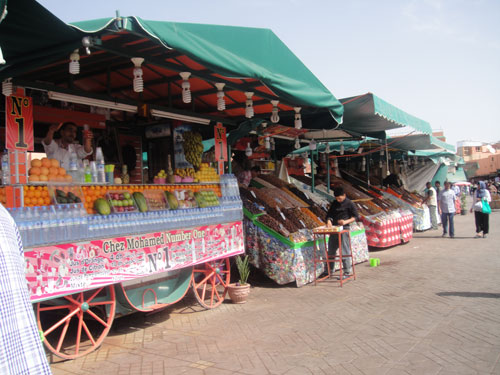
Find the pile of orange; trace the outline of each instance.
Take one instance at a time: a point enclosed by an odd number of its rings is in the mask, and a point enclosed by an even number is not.
[[[24,206],[46,206],[51,204],[50,196],[48,190],[46,186],[24,186]]]
[[[29,177],[28,180],[30,182],[45,182],[49,181],[60,182],[72,182],[72,177],[66,173],[66,170],[60,166],[59,161],[55,159],[43,158],[41,159],[33,159],[31,162],[31,167],[28,172]]]

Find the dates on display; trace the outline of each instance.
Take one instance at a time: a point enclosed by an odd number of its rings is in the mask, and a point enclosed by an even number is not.
[[[261,216],[257,218],[257,220],[269,228],[282,235],[285,237],[289,237],[290,233],[287,229],[282,226],[284,225],[280,225],[280,223],[270,216],[266,214]]]

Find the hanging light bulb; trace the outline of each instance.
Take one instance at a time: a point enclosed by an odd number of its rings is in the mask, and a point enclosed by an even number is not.
[[[69,73],[75,75],[80,73],[80,62],[79,64],[80,56],[78,50],[79,49],[75,49],[70,55],[69,72]]]
[[[361,170],[363,173],[366,169],[366,160],[363,156],[361,164]]]
[[[300,144],[298,136],[295,140],[295,149],[299,149],[301,147]]]
[[[271,138],[267,137],[265,139],[265,147],[267,150],[271,149],[271,146],[270,139]]]
[[[329,153],[331,152],[330,148],[330,144],[328,141],[326,144],[325,153]]]
[[[309,144],[309,149],[312,151],[316,150],[317,146],[317,144],[315,140],[313,139],[312,139]]]
[[[345,150],[344,147],[343,140],[341,140],[340,143],[340,155],[344,155]]]
[[[6,96],[11,96],[13,93],[13,87],[12,78],[6,78],[2,83],[2,94]]]
[[[271,104],[273,105],[272,113],[270,119],[272,123],[278,123],[280,119],[278,113],[279,109],[278,108],[279,101],[277,100],[271,100]]]
[[[190,87],[190,83],[188,80],[191,74],[190,72],[181,72],[179,74],[183,80],[182,85],[182,99],[184,103],[191,103],[192,98],[191,95]]]
[[[252,118],[254,115],[254,111],[252,97],[254,94],[254,92],[245,92],[246,99],[245,116],[247,118]]]
[[[218,91],[217,94],[217,107],[218,111],[223,111],[226,109],[226,105],[224,95],[223,89],[225,85],[225,83],[215,83],[215,85]]]
[[[253,154],[252,148],[250,146],[250,142],[249,144],[248,142],[247,147],[245,150],[245,154],[248,158],[249,157]]]
[[[144,58],[140,57],[134,57],[130,59],[132,61],[134,65],[133,76],[134,76],[133,81],[133,88],[134,92],[143,92],[144,85],[143,78],[143,71],[141,67],[142,63],[144,62]]]
[[[294,107],[295,115],[294,125],[296,129],[301,129],[302,127],[302,123],[300,111],[301,111],[301,107]]]

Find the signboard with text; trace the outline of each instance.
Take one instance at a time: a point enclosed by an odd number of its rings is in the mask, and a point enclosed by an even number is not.
[[[241,221],[236,222],[137,235],[42,247],[25,250],[26,274],[33,302],[117,283],[192,266],[214,260],[244,253],[243,225]]]
[[[6,148],[9,150],[30,151],[34,150],[33,117],[33,109],[32,98],[21,95],[13,94],[5,98],[6,128]]]
[[[215,159],[220,162],[228,162],[227,140],[226,133],[226,129],[221,123],[217,123],[217,124],[214,128],[215,151]]]

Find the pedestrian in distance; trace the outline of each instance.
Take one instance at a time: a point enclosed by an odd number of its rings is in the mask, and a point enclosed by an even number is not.
[[[488,206],[491,201],[491,195],[486,186],[486,182],[480,180],[478,188],[475,193],[473,197],[472,208],[471,206],[470,212],[474,211],[475,217],[476,233],[475,238],[480,238],[482,233],[482,237],[486,238],[489,231],[489,214],[484,212],[483,211],[484,201],[488,202]]]
[[[52,374],[42,345],[29,295],[29,291],[25,274],[25,265],[23,249],[18,229],[13,219],[4,207],[0,203],[0,344],[0,374],[18,375],[23,374]]]
[[[431,222],[431,230],[438,230],[437,221],[437,212],[438,214],[437,206],[437,202],[438,196],[436,190],[432,186],[431,182],[426,182],[425,197],[422,203],[427,204],[429,210]]]
[[[454,191],[450,188],[451,184],[447,181],[445,183],[445,189],[441,193],[439,199],[439,205],[441,214],[441,218],[443,227],[443,232],[442,237],[444,237],[449,233],[449,238],[454,238],[455,234],[454,229],[454,216],[456,212],[456,196]]]

